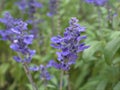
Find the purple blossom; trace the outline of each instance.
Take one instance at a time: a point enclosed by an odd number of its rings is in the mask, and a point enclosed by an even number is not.
[[[27,45],[32,44],[33,38],[34,38],[33,35],[28,33],[27,30],[27,23],[22,21],[21,19],[15,19],[7,12],[6,14],[5,12],[4,18],[0,18],[0,22],[4,24],[5,24],[6,28],[6,30],[4,30],[0,31],[0,36],[1,34],[2,38],[1,40],[9,40],[11,43],[10,48],[15,51],[22,54],[23,55],[22,57],[24,58],[22,58],[19,56],[12,57],[16,60],[14,61],[21,62],[28,62],[28,63],[30,62],[32,58],[35,53],[35,50],[32,50],[27,47],[29,46]]]
[[[34,71],[40,71],[40,78],[46,80],[50,80],[52,77],[47,70],[48,67],[47,67],[43,65],[37,66],[36,65],[34,66],[32,68],[32,65],[29,69],[29,70]]]
[[[94,3],[94,0],[85,0],[85,2],[92,4]]]
[[[23,42],[27,44],[32,44],[32,43],[34,36],[32,35],[26,35],[25,37],[24,35],[24,39]]]
[[[36,12],[37,7],[38,8],[42,8],[42,4],[38,2],[35,0],[29,0],[28,3],[28,8],[29,6],[28,13],[31,18],[33,18],[33,16]]]
[[[16,4],[23,13],[24,14],[28,15],[29,16],[27,21],[26,21],[30,26],[31,24],[32,29],[31,27],[31,30],[29,30],[32,35],[34,35],[34,39],[39,37],[38,31],[39,32],[38,24],[44,20],[38,19],[33,15],[36,13],[37,13],[37,9],[39,9],[43,7],[43,5],[39,2],[36,0],[21,0],[18,2],[16,2]]]
[[[13,37],[11,35],[14,33],[10,31],[12,30],[11,29],[15,26],[15,22],[18,21],[12,17],[9,12],[5,12],[4,15],[4,17],[2,18],[0,18],[0,23],[2,23],[6,26],[6,30],[1,30],[0,33],[1,37],[2,35],[2,40],[8,40],[12,41]]]
[[[60,69],[60,64],[54,61],[55,60],[50,60],[47,65],[48,69],[50,67],[54,67],[58,69]]]
[[[46,14],[50,17],[51,17],[55,15],[56,13],[57,15],[57,11],[58,5],[57,7],[58,0],[49,0],[49,9],[50,11]]]
[[[16,2],[16,4],[21,11],[25,13],[26,8],[28,8],[27,4],[27,0],[21,0],[20,2]]]
[[[80,26],[78,23],[78,18],[77,20],[74,16],[69,22],[69,27],[66,28],[64,34],[64,36],[63,37],[59,35],[57,36],[52,37],[51,40],[52,43],[51,44],[52,47],[55,48],[59,49],[60,51],[56,53],[58,57],[58,63],[52,60],[52,62],[51,60],[49,66],[52,66],[58,69],[67,70],[69,70],[71,65],[74,64],[75,64],[76,60],[78,56],[78,53],[85,50],[85,49],[89,47],[90,46],[87,46],[83,43],[81,43],[81,40],[86,39],[86,38],[85,34],[84,36],[81,36],[81,33],[85,31],[85,27]]]
[[[4,18],[0,18],[0,22],[6,25],[8,28],[13,26],[15,20],[13,18],[10,14],[9,12],[5,12],[4,14]],[[8,24],[8,22],[9,22],[9,23]]]
[[[108,1],[109,0],[85,0],[85,2],[96,5],[97,6],[101,6],[105,5]]]
[[[32,12],[32,14],[36,12],[36,10],[34,9],[41,8],[44,6],[39,2],[38,2],[35,0],[21,0],[18,2],[16,2],[16,4],[20,10],[24,13],[26,13],[27,9],[28,10],[27,14],[29,12],[30,15]]]
[[[13,59],[17,62],[22,62],[21,58],[17,56],[14,56]]]

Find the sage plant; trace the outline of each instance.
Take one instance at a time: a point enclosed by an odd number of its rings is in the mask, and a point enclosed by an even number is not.
[[[58,61],[51,60],[49,63],[49,66],[53,67],[59,70],[61,70],[60,86],[60,90],[62,90],[62,84],[63,86],[62,81],[63,73],[64,71],[68,72],[70,70],[71,66],[72,65],[76,63],[76,59],[78,58],[78,53],[83,51],[89,47],[90,46],[86,46],[85,43],[82,43],[81,40],[86,39],[86,35],[81,35],[81,33],[85,31],[85,27],[80,26],[78,23],[78,19],[74,17],[72,17],[69,22],[69,27],[66,28],[64,33],[63,37],[60,35],[52,37],[51,40],[52,43],[51,44],[52,47],[57,49],[60,51],[56,52],[56,53],[58,57],[57,59]],[[69,79],[68,77],[68,81],[69,83]],[[69,84],[68,87],[70,86]],[[69,78],[69,75],[68,76]]]
[[[78,53],[83,51],[90,46],[86,46],[85,43],[81,43],[81,40],[85,39],[86,37],[85,35],[81,36],[81,33],[85,31],[85,27],[80,26],[78,23],[78,19],[74,17],[69,21],[69,27],[66,28],[64,33],[63,37],[59,35],[57,36],[55,36],[51,38],[51,43],[52,41],[51,45],[53,48],[57,48],[59,51],[60,52],[56,52],[56,53],[58,57],[58,62],[60,63],[54,62],[56,61],[51,61],[52,66],[58,69],[63,69],[61,70],[67,71],[69,70],[71,65],[75,64],[76,60],[78,56]]]
[[[28,46],[31,44],[32,44],[33,39],[34,37],[33,35],[28,33],[27,30],[27,23],[22,21],[21,19],[15,19],[10,15],[11,14],[7,12],[6,14],[5,12],[4,18],[0,18],[0,22],[4,24],[6,26],[6,30],[2,30],[1,29],[0,34],[2,38],[0,39],[5,40],[9,40],[11,43],[10,48],[16,52],[17,52],[17,56],[14,56],[13,58],[16,62],[21,63],[22,63],[25,70],[27,76],[33,88],[33,90],[37,90],[37,88],[34,82],[33,81],[32,77],[29,70],[28,64],[31,62],[32,58],[36,51],[35,50],[31,50]]]

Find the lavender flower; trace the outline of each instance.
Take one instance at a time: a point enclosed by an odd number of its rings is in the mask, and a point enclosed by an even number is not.
[[[40,78],[44,80],[50,80],[52,77],[47,70],[48,67],[43,65],[37,66],[36,65],[34,66],[29,68],[29,70],[34,71],[40,71]]]
[[[41,6],[43,5],[35,0],[21,0],[18,2],[16,2],[16,4],[19,8],[21,11],[25,13],[28,8],[28,12],[26,13],[32,14],[36,12],[36,10],[35,9],[43,7]]]
[[[58,61],[59,63],[56,62],[52,60],[51,62],[50,60],[49,66],[52,66],[58,69],[67,70],[69,70],[71,65],[74,64],[75,64],[76,60],[78,56],[77,54],[82,51],[89,47],[90,46],[86,46],[84,43],[80,43],[80,41],[86,38],[86,36],[81,36],[81,33],[85,31],[85,27],[83,27],[78,24],[78,20],[74,17],[69,21],[70,26],[65,29],[64,35],[63,37],[59,35],[57,36],[52,37],[51,40],[52,44],[51,42],[51,46],[60,50],[60,51],[56,53],[58,57]]]
[[[37,7],[38,8],[42,8],[42,4],[38,2],[35,0],[29,0],[28,4],[29,10],[29,12],[28,12],[31,18],[33,18],[33,14],[37,13],[36,12]]]
[[[35,14],[37,9],[44,7],[43,6],[41,3],[36,0],[22,0],[16,3],[16,6],[17,4],[19,8],[23,13],[28,15],[29,17],[29,18],[26,22],[32,26],[32,30],[31,28],[30,33],[34,35],[34,38],[38,38],[39,34],[38,36],[38,25],[37,27],[38,23],[42,22],[42,20],[41,19],[37,20],[39,19],[36,20],[36,17],[33,15]]]
[[[85,2],[96,5],[97,6],[102,6],[106,4],[108,0],[85,0]]]
[[[28,63],[30,62],[32,58],[35,53],[35,50],[32,50],[27,47],[29,46],[27,45],[32,44],[33,39],[33,35],[28,33],[27,30],[27,23],[22,21],[21,19],[15,19],[7,12],[6,14],[5,12],[4,18],[2,18],[1,17],[0,22],[6,25],[6,30],[0,31],[0,35],[2,36],[2,40],[9,40],[11,43],[10,48],[15,51],[22,54],[23,56],[24,57],[18,56],[14,56],[13,58],[18,62],[28,62]]]
[[[17,52],[18,56],[14,56],[13,59],[17,62],[22,63],[27,76],[33,88],[33,90],[38,90],[33,80],[28,68],[28,63],[30,63],[32,59],[32,58],[36,51],[35,50],[31,50],[28,46],[28,45],[32,44],[33,39],[33,35],[28,33],[27,30],[27,23],[22,21],[21,19],[15,19],[10,15],[11,14],[7,12],[6,14],[5,12],[4,18],[0,18],[0,22],[4,24],[5,24],[6,28],[6,30],[0,31],[0,34],[2,38],[2,40],[9,40],[11,43],[10,48],[15,51]]]
[[[58,7],[57,6],[58,0],[49,0],[49,10],[51,11],[46,14],[51,17],[55,15],[56,13],[57,15],[57,9]]]
[[[2,40],[8,40],[12,41],[12,38],[14,37],[11,37],[12,33],[10,29],[13,27],[14,27],[15,23],[16,22],[13,22],[17,20],[15,19],[11,16],[9,12],[5,12],[4,17],[5,18],[0,18],[0,23],[2,23],[6,26],[6,30],[1,30],[0,33],[1,37],[2,35]]]
[[[16,2],[16,4],[21,11],[25,13],[26,8],[28,8],[27,4],[27,0],[21,0],[20,2]]]

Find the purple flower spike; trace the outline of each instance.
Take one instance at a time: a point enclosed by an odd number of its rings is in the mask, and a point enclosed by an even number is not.
[[[87,46],[83,43],[79,43],[82,41],[80,40],[86,39],[86,38],[85,34],[84,36],[81,36],[81,33],[85,31],[85,27],[80,26],[78,23],[78,18],[77,20],[74,16],[69,22],[69,27],[66,28],[64,34],[64,36],[63,37],[59,35],[57,36],[55,36],[51,38],[51,43],[52,41],[51,46],[54,48],[56,48],[60,50],[61,51],[56,53],[58,57],[58,63],[54,61],[50,61],[49,67],[50,66],[52,66],[58,69],[61,69],[65,71],[69,70],[71,65],[75,64],[76,60],[78,56],[77,54],[82,51],[83,51],[89,47],[90,46]]]
[[[29,33],[27,31],[27,23],[22,21],[21,19],[15,19],[10,15],[11,14],[7,12],[6,14],[5,12],[4,18],[0,18],[0,22],[6,25],[6,30],[4,30],[0,31],[0,34],[2,38],[1,40],[9,40],[11,43],[10,48],[15,51],[22,54],[23,55],[22,57],[24,58],[20,59],[20,58],[15,56],[14,59],[18,62],[25,62],[30,63],[31,60],[35,53],[35,50],[30,50],[28,47],[29,44],[33,44],[32,43],[34,36],[35,35],[30,34],[29,36]]]

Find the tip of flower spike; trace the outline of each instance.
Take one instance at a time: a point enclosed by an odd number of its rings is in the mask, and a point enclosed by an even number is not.
[[[72,17],[69,22],[70,25],[73,25],[74,23],[78,23],[79,20],[75,17]]]

